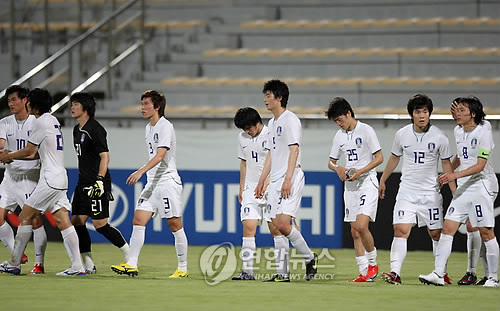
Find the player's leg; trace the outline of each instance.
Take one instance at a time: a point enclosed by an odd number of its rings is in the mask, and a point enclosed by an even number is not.
[[[21,273],[20,272],[19,264],[20,265],[22,256],[27,245],[31,237],[32,229],[32,221],[40,212],[27,205],[25,205],[19,216],[19,224],[16,236],[13,250],[11,260],[3,263],[1,269],[2,271],[17,274]]]
[[[500,253],[499,246],[497,240],[495,236],[493,227],[479,227],[479,230],[486,249],[486,255],[488,267],[489,274],[488,279],[483,286],[490,287],[499,287],[498,278],[498,268]]]
[[[14,247],[14,234],[12,229],[5,219],[6,219],[8,212],[8,210],[0,207],[0,239],[5,246],[11,255]],[[1,197],[0,200],[1,202]]]
[[[273,235],[274,244],[275,252],[275,259],[277,274],[278,276],[282,276],[283,279],[288,279],[289,269],[289,240],[283,235],[281,233],[278,229],[272,222],[273,221],[268,221],[269,232]]]
[[[90,274],[95,273],[95,265],[92,258],[91,247],[91,239],[86,224],[89,217],[91,215],[92,203],[90,199],[83,189],[83,185],[78,184],[75,189],[72,202],[72,213],[71,222],[78,236],[79,244],[79,248],[85,270]]]
[[[116,228],[112,226],[108,223],[108,217],[103,219],[92,219],[93,224],[97,232],[101,234],[116,247],[119,248],[124,256],[125,262],[127,261],[127,257],[129,249],[129,245],[125,240],[121,232]]]
[[[167,219],[167,223],[171,231],[174,236],[175,243],[175,247],[178,261],[178,265],[176,271],[169,277],[172,278],[187,277],[188,275],[187,261],[188,247],[188,242],[182,223],[182,217],[172,217]]]
[[[355,222],[351,222],[351,235],[353,239],[354,246],[355,252],[355,258],[360,274],[357,278],[348,282],[366,282],[366,275],[368,271],[368,259],[366,258],[365,251],[361,237],[359,233],[355,228]]]
[[[358,256],[363,265],[363,269],[361,273],[364,277],[365,275],[367,281],[373,281],[376,277],[378,272],[378,268],[376,260],[377,252],[374,244],[374,240],[372,235],[369,229],[370,217],[364,214],[357,214],[355,223],[351,223],[351,230],[355,230],[356,234],[355,248],[357,243],[356,256],[358,260]],[[366,270],[364,265],[365,261],[367,263]]]
[[[253,266],[256,249],[255,236],[257,227],[261,219],[249,219],[251,218],[243,219],[242,217],[243,230],[242,245],[240,255],[242,262],[242,269],[241,273],[237,276],[233,277],[232,280],[255,280],[253,272]]]
[[[32,225],[33,231],[33,237],[35,252],[35,264],[33,268],[30,273],[35,274],[40,274],[44,273],[44,260],[45,252],[47,244],[47,235],[44,227],[43,222],[41,215],[39,215],[33,219]]]
[[[446,218],[444,222],[443,228],[440,237],[438,245],[436,249],[435,262],[435,268],[433,272],[427,275],[420,275],[419,280],[423,283],[427,284],[440,285],[440,286],[444,285],[444,276],[446,272],[446,265],[452,249],[453,238],[461,223],[450,219]]]
[[[71,267],[62,272],[55,274],[58,275],[66,276],[79,275],[85,275],[85,270],[80,256],[79,243],[78,236],[75,229],[70,220],[69,215],[68,209],[65,208],[60,208],[56,210],[52,210],[52,213],[56,222],[56,227],[60,230],[63,240],[66,249],[69,257],[72,263]],[[66,195],[65,191],[63,195]],[[70,204],[68,203],[68,208]]]
[[[384,280],[389,283],[396,284],[401,284],[401,278],[400,278],[402,266],[407,254],[407,240],[411,232],[412,223],[395,223],[394,226],[394,237],[391,245],[390,260],[390,269],[391,273],[384,273]]]
[[[130,241],[129,257],[128,258],[127,264],[133,267],[138,267],[138,260],[140,252],[144,244],[145,236],[145,227],[147,223],[151,218],[154,213],[149,211],[143,210],[136,210],[133,220],[133,229]]]
[[[74,227],[76,232],[78,236],[80,253],[85,271],[91,274],[95,273],[95,265],[92,258],[91,247],[91,239],[86,224],[89,216],[80,214],[73,214],[71,218],[71,222]],[[75,199],[73,202],[73,208],[75,205]]]

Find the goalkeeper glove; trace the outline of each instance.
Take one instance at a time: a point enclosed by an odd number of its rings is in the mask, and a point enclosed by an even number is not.
[[[89,187],[88,193],[89,198],[93,199],[100,198],[104,193],[104,186],[103,181],[104,183],[104,177],[100,175],[97,175],[96,181],[92,187]]]

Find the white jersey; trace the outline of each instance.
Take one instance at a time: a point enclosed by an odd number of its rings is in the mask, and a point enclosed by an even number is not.
[[[238,158],[242,160],[246,161],[246,172],[245,185],[256,185],[258,182],[267,156],[269,147],[268,145],[269,131],[268,127],[264,125],[259,135],[255,137],[253,137],[242,131],[239,136]]]
[[[339,129],[333,139],[330,155],[330,159],[339,160],[341,154],[344,154],[346,159],[346,168],[361,169],[371,162],[374,154],[381,150],[380,144],[374,130],[370,125],[357,121],[355,128],[350,131]],[[371,176],[376,177],[376,172],[374,168],[368,172],[362,175],[362,177]]]
[[[155,125],[148,123],[145,129],[145,140],[150,161],[157,153],[157,148],[167,148],[167,153],[163,160],[147,172],[147,176],[148,182],[154,182],[163,181],[169,179],[174,179],[180,183],[180,178],[177,171],[176,164],[176,136],[172,123],[162,116]]]
[[[40,180],[45,180],[48,185],[55,189],[66,190],[68,186],[68,180],[66,170],[64,166],[63,137],[60,124],[56,118],[49,113],[45,113],[34,121],[33,131],[28,140],[31,143],[37,146],[41,162]]]
[[[29,115],[27,119],[20,121],[16,120],[15,115],[10,115],[0,120],[0,139],[4,139],[7,143],[6,149],[8,149],[13,152],[20,150],[26,147],[28,139],[32,132],[33,124],[36,119],[33,115]],[[15,160],[11,163],[6,165],[6,170],[10,176],[29,174],[38,171],[40,168],[40,160]]]
[[[451,159],[452,155],[449,149],[449,140],[444,132],[434,125],[430,125],[428,131],[424,133],[418,133],[414,131],[413,124],[409,124],[402,128],[396,133],[391,152],[398,157],[403,157],[403,162],[400,189],[400,191],[437,192],[440,187],[437,181],[438,175],[438,164],[439,160]]]
[[[465,132],[462,126],[456,126],[454,131],[457,147],[457,155],[460,161],[460,165],[456,171],[462,171],[476,164],[478,156],[487,159],[492,157],[493,150],[495,146],[492,135],[491,125],[488,123],[478,125],[470,132]],[[473,190],[477,187],[485,187],[488,192],[498,193],[498,182],[491,162],[487,161],[485,168],[481,172],[468,176],[457,179],[457,192],[468,190]]]
[[[277,120],[273,117],[269,122],[269,147],[268,147],[271,153],[272,161],[270,176],[271,174],[271,182],[276,182],[285,176],[288,166],[289,150],[289,146],[293,145],[297,145],[301,146],[302,136],[302,129],[300,119],[293,113],[291,111],[285,110],[281,116]],[[297,159],[296,166],[301,165],[301,150],[299,147],[299,154]]]

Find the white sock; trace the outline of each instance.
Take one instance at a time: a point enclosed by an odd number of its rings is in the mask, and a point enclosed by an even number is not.
[[[481,248],[482,240],[479,231],[476,231],[472,232],[467,232],[467,249],[468,261],[467,272],[472,272],[470,273],[476,274],[477,270],[477,266],[479,254]]]
[[[293,226],[292,225],[292,230],[288,236],[286,236],[291,243],[294,248],[303,256],[306,262],[309,262],[314,259],[314,256],[311,250],[308,246],[301,233]]]
[[[35,264],[39,264],[43,266],[44,264],[44,256],[47,244],[47,235],[44,226],[42,226],[36,229],[33,229],[33,236],[35,252]]]
[[[3,222],[5,223],[0,227],[0,239],[5,246],[11,255],[14,247],[14,236],[13,231],[9,224],[7,222]]]
[[[137,267],[138,265],[138,258],[141,250],[144,244],[145,236],[145,226],[134,225],[130,241],[130,248],[128,254],[128,259],[127,263],[131,266],[133,267]]]
[[[82,259],[83,266],[85,270],[92,270],[95,265],[92,258],[91,252],[85,252],[80,254]]]
[[[79,244],[78,236],[75,230],[74,226],[71,226],[66,229],[61,231],[61,234],[68,254],[72,262],[72,268],[76,270],[83,270],[83,265],[80,257]]]
[[[479,254],[483,267],[484,271],[484,276],[487,277],[488,277],[489,274],[488,263],[486,255],[486,247],[483,241],[481,244],[481,248]]]
[[[484,244],[486,248],[486,254],[488,270],[489,272],[488,277],[493,279],[498,280],[498,268],[500,252],[498,243],[496,237],[491,240],[484,242]]]
[[[120,248],[119,248],[122,253],[124,256],[124,262],[127,262],[128,260],[128,252],[130,248],[128,243],[124,243],[126,244],[124,245]]]
[[[454,237],[452,235],[448,235],[441,233],[439,242],[438,246],[436,250],[435,261],[435,268],[434,272],[439,275],[437,276],[443,277],[446,272],[446,267],[447,261],[451,253],[453,240]]]
[[[185,232],[183,228],[181,228],[181,229],[173,233],[175,240],[175,245],[177,256],[178,261],[178,265],[177,269],[187,272],[187,261],[188,245],[188,241]]]
[[[31,237],[32,231],[32,227],[31,225],[27,225],[25,226],[18,226],[17,234],[16,234],[12,255],[11,263],[14,265],[19,265],[21,261],[22,256],[27,245]]]
[[[242,240],[242,246],[240,255],[242,260],[243,267],[242,268],[243,271],[251,275],[253,275],[253,267],[254,259],[256,248],[255,238],[253,237],[243,237]]]
[[[359,270],[360,274],[364,276],[368,275],[367,274],[368,268],[368,260],[366,256],[357,256],[359,257],[355,257]]]
[[[398,237],[394,237],[393,240],[391,247],[390,258],[390,268],[391,272],[394,272],[400,275],[402,266],[407,254],[407,239],[405,238]]]
[[[376,262],[377,254],[377,250],[374,246],[374,250],[370,252],[367,252],[365,249],[365,255],[368,260],[369,265],[373,266],[377,265],[377,260]]]
[[[273,241],[274,239],[275,256],[276,270],[277,274],[288,275],[289,269],[288,264],[289,266],[289,241],[284,235],[274,236]]]

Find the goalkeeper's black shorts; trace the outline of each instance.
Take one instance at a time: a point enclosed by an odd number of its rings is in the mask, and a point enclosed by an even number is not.
[[[109,208],[110,194],[104,193],[100,198],[96,199],[90,199],[87,194],[89,185],[86,186],[78,184],[76,187],[73,197],[72,204],[72,215],[85,215],[89,216],[93,219],[100,219],[109,218]]]

